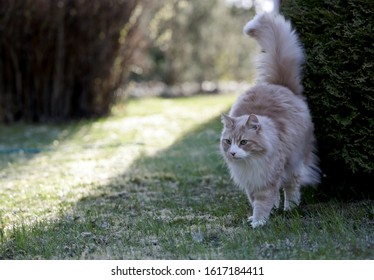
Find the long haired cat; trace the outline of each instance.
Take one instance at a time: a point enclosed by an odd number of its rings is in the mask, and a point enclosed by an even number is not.
[[[268,219],[272,208],[279,208],[280,198],[280,189],[284,189],[284,209],[287,210],[300,203],[300,185],[318,185],[320,178],[315,146],[314,129],[307,103],[302,95],[301,75],[302,65],[304,61],[304,54],[297,35],[287,20],[276,11],[258,14],[244,26],[244,32],[258,41],[262,49],[257,61],[258,75],[257,84],[239,97],[232,107],[228,115],[222,114],[222,121],[224,125],[221,137],[221,151],[230,171],[232,179],[239,187],[245,191],[253,208],[253,214],[249,219],[253,228],[264,225]]]

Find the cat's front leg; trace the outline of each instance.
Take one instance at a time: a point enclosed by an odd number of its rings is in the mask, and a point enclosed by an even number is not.
[[[253,216],[250,216],[248,219],[248,220],[250,223],[253,229],[254,228],[260,227],[266,224],[267,220],[267,219],[254,220]]]
[[[252,228],[256,228],[265,225],[268,219],[269,219],[270,213],[273,208],[279,208],[280,195],[278,189],[274,188],[275,189],[268,189],[255,192],[251,194],[251,202],[253,209],[253,215],[249,218]]]

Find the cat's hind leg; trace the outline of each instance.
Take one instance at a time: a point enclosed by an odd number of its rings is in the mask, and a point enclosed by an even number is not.
[[[284,189],[284,209],[285,211],[290,210],[296,206],[300,205],[301,196],[300,189],[300,185],[299,181],[298,176],[293,176],[293,178],[290,183],[285,186]]]

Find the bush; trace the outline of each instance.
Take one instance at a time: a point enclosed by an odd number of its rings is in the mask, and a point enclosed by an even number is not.
[[[373,140],[373,124],[374,66],[374,46],[373,42],[374,18],[374,0],[288,0],[283,7],[283,13],[291,19],[299,34],[304,45],[307,57],[304,81],[305,91],[314,119],[319,147],[322,169],[326,176],[323,188],[331,193],[349,190],[358,193],[373,194],[372,183],[374,145]]]
[[[107,113],[113,100],[113,92],[123,80],[128,70],[137,39],[136,25],[137,19],[135,11],[139,0],[110,0],[106,1],[96,0],[61,0],[57,1],[35,0],[5,0],[0,2],[0,122],[12,122],[20,120],[32,121],[61,120],[77,117],[83,117],[101,115]]]

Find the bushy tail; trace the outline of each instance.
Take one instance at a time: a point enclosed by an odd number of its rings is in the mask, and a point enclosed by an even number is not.
[[[304,62],[304,52],[297,35],[292,28],[291,23],[286,19],[275,11],[258,14],[250,21],[245,25],[243,31],[250,36],[257,40],[263,50],[257,61],[258,75],[259,82],[263,82],[271,84],[278,84],[286,87],[297,95],[302,94],[303,88],[301,82],[302,66]]]
[[[309,154],[309,156],[305,161],[302,166],[300,172],[300,181],[301,185],[306,186],[314,186],[319,184],[320,183],[321,171],[319,167],[318,166],[318,158],[315,152],[316,151],[314,151]]]

